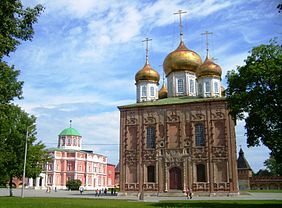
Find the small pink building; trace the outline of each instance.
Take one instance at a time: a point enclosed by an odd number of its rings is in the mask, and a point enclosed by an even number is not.
[[[82,186],[84,186],[86,190],[91,190],[112,187],[113,182],[111,176],[109,180],[108,172],[109,174],[108,167],[110,172],[114,171],[111,166],[112,165],[108,166],[108,160],[106,156],[98,154],[93,153],[93,151],[86,150],[82,150],[82,138],[79,132],[73,128],[70,127],[65,129],[59,134],[58,139],[58,147],[48,149],[49,154],[51,155],[52,161],[47,164],[46,166],[45,185],[48,186],[59,189],[66,189],[66,182],[71,179],[78,179],[82,181]]]

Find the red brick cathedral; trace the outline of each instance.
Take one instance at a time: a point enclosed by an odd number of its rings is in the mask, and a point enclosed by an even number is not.
[[[208,47],[204,63],[198,54],[185,46],[182,31],[180,31],[180,42],[178,48],[168,54],[163,63],[167,84],[163,83],[162,88],[158,90],[160,76],[157,71],[152,68],[148,60],[148,46],[146,50],[146,58],[144,67],[136,73],[135,79],[136,83],[136,97],[137,103],[123,106],[119,106],[120,114],[120,191],[129,194],[137,194],[166,195],[178,193],[180,194],[188,188],[192,189],[194,194],[238,194],[238,184],[236,154],[235,127],[234,122],[229,114],[226,100],[223,96],[221,84],[221,67],[213,62],[209,55]]]

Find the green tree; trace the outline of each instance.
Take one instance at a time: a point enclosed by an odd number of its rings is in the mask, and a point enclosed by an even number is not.
[[[282,163],[278,163],[276,160],[273,156],[269,156],[271,157],[265,161],[264,164],[265,165],[267,170],[272,174],[270,175],[277,176],[282,176]]]
[[[14,177],[22,178],[24,161],[24,157],[26,137],[27,135],[27,148],[26,177],[35,177],[39,175],[43,170],[44,166],[48,160],[48,153],[44,150],[45,146],[40,142],[36,142],[36,129],[35,124],[36,118],[33,116],[31,116],[25,112],[19,107],[11,104],[12,105],[0,105],[1,112],[0,117],[0,149],[1,153],[0,156],[0,160],[1,178],[9,181],[10,189],[10,196],[12,196],[12,181]]]
[[[20,72],[19,70],[15,70],[14,67],[15,66],[9,67],[6,62],[0,62],[0,104],[4,104],[8,103],[14,99],[14,97],[16,97],[20,99],[22,98],[22,87],[23,83],[22,81],[18,81],[17,78]]]
[[[271,172],[265,169],[261,169],[256,173],[253,175],[257,176],[272,176]]]
[[[9,66],[3,59],[11,53],[15,51],[18,45],[23,41],[31,40],[34,34],[33,25],[36,22],[39,15],[43,9],[42,5],[38,5],[33,8],[24,8],[20,0],[1,0],[0,3],[0,153],[0,181],[9,181],[10,185],[10,195],[12,195],[11,184],[13,177],[21,178],[23,170],[24,150],[27,127],[35,122],[35,116],[30,116],[19,107],[10,103],[16,98],[22,99],[22,90],[23,82],[18,80],[18,78],[20,71],[15,69],[14,66]],[[41,143],[36,143],[35,132],[35,125],[33,128],[29,128],[28,147],[26,174],[29,177],[37,175],[42,171],[43,164],[46,160],[47,153],[44,150],[44,145]]]
[[[71,179],[73,180],[68,180],[66,183],[66,187],[70,190],[79,190],[80,185],[81,187],[82,182],[80,180],[76,179]]]
[[[0,28],[0,61],[5,56],[9,56],[10,52],[15,51],[17,46],[19,45],[21,40],[31,40],[34,34],[33,25],[37,20],[40,13],[43,9],[43,6],[39,4],[33,8],[29,8],[24,9],[22,4],[20,0],[0,0],[0,23],[1,21]]]
[[[16,80],[20,72],[14,69],[14,66],[8,66],[7,62],[2,61],[5,56],[9,56],[10,53],[15,51],[18,45],[23,41],[31,40],[34,34],[33,25],[37,20],[40,13],[43,9],[43,6],[39,4],[33,8],[28,8],[24,9],[22,4],[20,0],[1,0],[0,3],[0,68],[0,104],[11,102],[15,97],[22,98],[22,88],[23,82]]]
[[[234,119],[245,119],[245,127],[247,131],[247,140],[248,146],[255,146],[260,145],[260,142],[266,146],[271,150],[271,154],[277,161],[281,161],[282,157],[282,151],[281,153],[282,143],[282,78],[282,47],[275,40],[271,40],[268,45],[261,45],[252,49],[251,53],[245,61],[245,66],[237,66],[237,71],[233,70],[227,73],[227,78],[228,86],[226,92],[230,112]]]

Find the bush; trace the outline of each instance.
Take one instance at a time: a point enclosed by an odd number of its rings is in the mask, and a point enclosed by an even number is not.
[[[68,180],[66,184],[66,187],[70,190],[79,190],[80,185],[81,187],[82,182],[80,180],[76,179],[77,180],[71,179],[73,180]]]

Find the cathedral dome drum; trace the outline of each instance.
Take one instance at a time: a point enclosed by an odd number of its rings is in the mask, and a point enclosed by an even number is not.
[[[164,61],[163,65],[166,76],[168,76],[171,72],[180,71],[190,71],[196,73],[196,72],[198,68],[202,63],[201,57],[195,52],[191,50],[188,49],[185,45],[183,41],[181,41],[180,44],[176,50],[167,55],[167,56]]]
[[[221,78],[222,70],[220,66],[214,63],[211,59],[207,57],[203,64],[198,68],[197,72],[197,76],[198,78],[207,76],[210,77],[216,77]]]
[[[158,83],[160,79],[160,76],[158,72],[152,68],[148,62],[147,61],[143,68],[136,73],[135,78],[136,83],[138,83],[138,82],[143,80]]]

